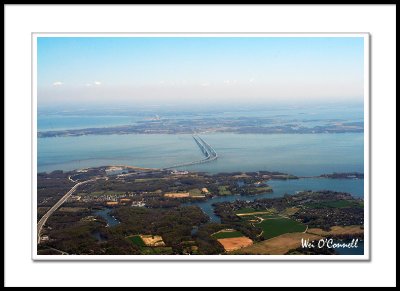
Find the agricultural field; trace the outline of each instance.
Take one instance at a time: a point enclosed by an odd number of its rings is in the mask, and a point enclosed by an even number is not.
[[[129,241],[140,248],[140,251],[142,255],[158,255],[173,254],[173,252],[172,247],[166,247],[164,242],[163,241],[161,236],[143,235],[132,235],[134,236],[130,236],[126,237]]]
[[[201,189],[196,188],[194,189],[189,190],[189,193],[190,197],[195,198],[204,198],[206,197],[202,191]]]
[[[247,247],[253,244],[253,242],[250,238],[243,236],[242,237],[228,238],[222,239],[218,239],[218,241],[224,248],[226,252],[229,252],[237,250],[242,248]]]
[[[250,222],[254,226],[262,229],[262,235],[264,239],[269,239],[280,235],[286,233],[300,232],[304,232],[307,227],[303,224],[292,219],[286,216],[281,215],[277,214],[275,209],[256,210],[251,208],[244,208],[235,212],[236,215],[245,221]],[[294,208],[287,208],[283,213],[296,213],[298,209]]]
[[[308,228],[307,233],[319,235],[324,236],[332,236],[353,235],[361,235],[365,232],[364,231],[363,227],[359,225],[355,225],[351,226],[333,226],[329,231],[325,231],[319,228]]]
[[[256,225],[263,229],[262,235],[264,239],[268,239],[287,233],[301,232],[301,233],[305,231],[307,227],[303,224],[292,219],[288,218],[280,217],[282,218],[276,218],[266,219]]]
[[[140,237],[143,241],[146,246],[152,246],[150,247],[161,246],[165,246],[165,244],[161,236],[155,235],[140,235]]]
[[[189,194],[192,196],[195,196],[202,195],[202,191],[200,189],[196,188],[189,190]]]
[[[190,193],[189,192],[185,192],[179,193],[181,192],[178,192],[174,193],[168,193],[164,194],[164,197],[171,198],[186,198],[190,196]]]
[[[298,212],[301,209],[297,207],[289,207],[287,208],[281,213],[285,216],[291,216]]]
[[[240,217],[251,216],[268,215],[272,215],[276,213],[276,209],[272,209],[256,210],[252,208],[244,208],[235,212],[236,215]]]
[[[136,235],[132,236],[128,236],[127,239],[135,245],[139,247],[144,247],[146,246],[144,242],[140,236],[141,235]]]
[[[291,250],[299,248],[301,245],[301,240],[303,239],[312,241],[321,239],[322,237],[317,235],[305,233],[286,233],[268,240],[263,241],[234,251],[230,254],[238,255],[236,254],[243,255],[283,255]]]
[[[249,238],[245,236],[240,232],[232,229],[226,229],[215,233],[211,235],[214,239],[218,239],[217,240],[223,247],[226,252],[230,252],[250,245],[254,242]]]
[[[242,214],[253,213],[257,211],[253,208],[243,208],[235,212],[238,216],[238,214]]]
[[[156,236],[150,235],[132,235],[134,236],[129,236],[126,238],[134,244],[140,247],[146,247],[144,246],[150,247],[154,247],[165,246],[165,244],[161,236],[154,235]]]

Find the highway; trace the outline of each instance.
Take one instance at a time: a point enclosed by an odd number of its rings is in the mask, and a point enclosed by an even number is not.
[[[50,216],[70,197],[76,190],[79,186],[87,183],[95,181],[99,179],[109,179],[106,177],[97,177],[92,179],[77,183],[53,206],[50,209],[39,221],[37,225],[37,236],[38,244],[40,244],[41,233],[44,225]],[[205,141],[197,135],[193,135],[192,137],[201,150],[205,157],[203,159],[190,162],[177,164],[170,167],[163,169],[171,169],[184,166],[187,166],[209,162],[217,159],[218,155],[214,149]],[[75,182],[71,177],[69,177],[70,181]]]
[[[96,177],[96,178],[81,182],[78,183],[71,188],[55,205],[51,207],[49,211],[40,219],[37,225],[37,232],[38,244],[40,244],[41,233],[43,228],[43,227],[48,219],[65,201],[74,193],[77,188],[81,185],[101,179],[108,178],[106,177]]]
[[[165,169],[170,169],[184,166],[188,166],[198,164],[207,163],[205,162],[210,162],[217,159],[218,155],[214,149],[206,142],[200,137],[197,135],[192,135],[193,138],[206,158],[203,158],[203,159],[185,163],[176,164],[170,167],[164,168]]]

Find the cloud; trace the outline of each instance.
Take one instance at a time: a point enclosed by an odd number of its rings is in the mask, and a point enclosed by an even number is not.
[[[102,84],[100,81],[92,81],[94,82],[86,83],[85,85],[86,87],[99,86]]]
[[[63,82],[59,81],[55,81],[54,83],[53,81],[53,86],[59,86],[63,85]]]

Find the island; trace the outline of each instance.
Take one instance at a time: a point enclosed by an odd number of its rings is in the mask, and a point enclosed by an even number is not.
[[[363,122],[349,122],[337,120],[325,121],[327,120],[299,120],[277,121],[270,118],[254,117],[250,118],[242,117],[216,117],[211,117],[184,118],[172,117],[140,120],[131,124],[115,126],[74,129],[38,131],[37,138],[69,136],[98,135],[125,134],[173,134],[218,133],[260,134],[276,134],[291,133],[308,134],[331,133],[360,133],[364,132],[364,126]],[[316,122],[321,123],[316,125],[307,125],[311,122]]]

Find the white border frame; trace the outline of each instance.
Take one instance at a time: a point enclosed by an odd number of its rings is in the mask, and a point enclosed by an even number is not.
[[[32,186],[32,260],[37,261],[150,261],[370,261],[370,244],[371,240],[370,233],[370,214],[371,210],[370,203],[370,191],[371,187],[370,172],[370,105],[371,101],[370,90],[370,37],[369,33],[219,33],[215,32],[211,33],[189,33],[185,32],[167,33],[140,33],[142,32],[131,33],[44,33],[36,32],[32,34],[31,50],[32,54],[32,82],[31,86],[32,90],[32,162],[31,160]],[[37,255],[37,210],[37,37],[173,37],[209,37],[363,37],[364,41],[364,255],[321,255],[317,256],[309,255],[304,256],[286,255],[195,255],[191,256],[183,255],[79,255],[75,256],[55,255]]]

